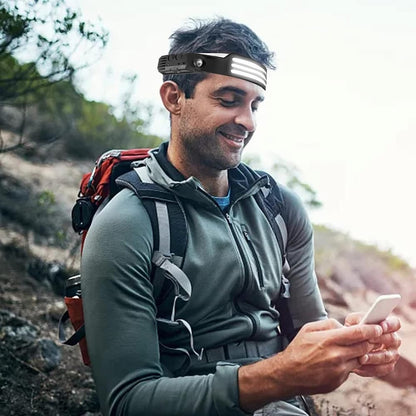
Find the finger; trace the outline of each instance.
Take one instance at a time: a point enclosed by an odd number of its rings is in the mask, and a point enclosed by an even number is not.
[[[383,365],[397,362],[399,358],[399,354],[397,349],[388,349],[386,350],[382,350],[366,354],[367,358],[366,360],[359,359],[361,363],[367,365]]]
[[[302,329],[304,332],[308,332],[321,331],[339,328],[343,327],[341,323],[334,319],[324,319],[326,320],[317,321],[305,324]]]
[[[354,326],[338,328],[332,330],[333,341],[339,345],[350,345],[379,338],[382,334],[382,328],[378,325],[354,325]]]
[[[373,348],[373,349],[377,349],[383,346],[384,346],[385,349],[390,348],[394,348],[398,349],[399,348],[401,344],[401,339],[400,337],[397,333],[393,332],[395,333],[390,333],[384,334],[381,336],[377,338],[369,340],[369,342],[375,344]]]
[[[383,358],[378,356],[377,360],[381,364],[365,364],[360,367],[353,370],[352,372],[357,374],[363,377],[383,377],[393,372],[399,357],[394,351],[391,355]],[[366,362],[370,362],[371,358],[370,359]],[[382,362],[389,361],[385,363]]]
[[[401,327],[400,319],[394,316],[390,316],[380,323],[380,325],[382,328],[384,333],[388,333],[397,332]]]
[[[370,352],[373,352],[385,349],[384,345],[382,344],[377,344],[370,342],[373,346],[373,347]]]
[[[361,320],[364,315],[364,313],[358,312],[354,313],[350,313],[345,319],[345,326],[352,326],[358,324]]]
[[[381,325],[383,329],[383,332],[387,333],[394,332],[398,331],[401,327],[401,324],[399,318],[395,316],[390,316],[380,323],[380,327]],[[345,319],[345,326],[351,326],[359,324],[359,323],[364,315],[363,313],[359,312],[355,313],[352,313],[348,315]]]
[[[347,361],[346,364],[346,371],[349,373],[354,372],[357,370],[358,370],[363,367],[360,361],[360,358],[362,357],[356,357],[352,359]]]
[[[352,370],[352,372],[360,376],[365,377],[381,377],[385,376],[389,374],[394,370],[395,366],[395,362],[390,363],[382,365],[375,366],[377,365],[366,365],[362,366],[359,368]]]
[[[341,356],[347,360],[358,360],[360,365],[365,364],[366,358],[365,358],[372,350],[373,344],[364,341],[359,343],[354,344],[341,347],[342,348],[341,352]]]

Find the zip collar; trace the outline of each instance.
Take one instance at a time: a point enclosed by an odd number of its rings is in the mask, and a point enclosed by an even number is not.
[[[208,204],[212,204],[212,198],[204,191],[200,182],[197,178],[193,177],[186,179],[172,164],[167,157],[168,142],[164,142],[158,148],[154,149],[150,152],[150,157],[147,161],[147,165],[149,170],[149,176],[157,183],[175,192],[178,196],[196,201],[204,205]],[[271,185],[269,175],[257,173],[242,162],[235,168],[228,169],[229,182],[231,189],[231,205],[240,200],[255,194],[262,189],[270,189]]]

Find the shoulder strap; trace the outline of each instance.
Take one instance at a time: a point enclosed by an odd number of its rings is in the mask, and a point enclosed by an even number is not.
[[[282,264],[286,263],[286,257],[287,239],[288,235],[285,221],[282,215],[284,211],[284,202],[278,185],[270,175],[262,171],[255,171],[242,162],[239,166],[244,175],[252,180],[258,180],[263,176],[267,176],[267,182],[254,197],[261,210],[262,210],[269,222],[278,241],[280,250],[282,255]]]
[[[186,249],[188,233],[186,217],[181,204],[173,193],[159,185],[151,181],[147,173],[145,166],[136,167],[132,170],[116,179],[117,186],[126,187],[133,191],[142,201],[147,211],[150,218],[154,235],[154,251],[157,251],[168,257],[173,255],[177,264],[182,265]]]
[[[146,165],[139,161],[138,165],[133,164],[133,169],[115,180],[120,187],[126,187],[133,191],[141,200],[147,211],[151,221],[154,237],[154,252],[152,258],[152,264],[162,272],[163,277],[173,284],[174,296],[170,319],[157,318],[157,321],[167,323],[175,327],[182,326],[188,332],[191,352],[201,360],[203,348],[199,353],[194,349],[192,328],[186,320],[175,318],[176,303],[178,299],[188,302],[192,293],[192,286],[188,277],[181,269],[184,259],[187,244],[188,232],[185,213],[179,200],[173,193],[152,181],[148,174]],[[184,348],[170,348],[162,344],[162,348],[187,354],[190,363],[190,353]],[[155,293],[161,293],[161,287],[155,287]],[[160,283],[154,281],[154,287]],[[159,285],[163,285],[163,280]]]
[[[170,320],[165,320],[174,325],[183,325],[189,334],[191,351],[200,358],[200,354],[194,350],[192,331],[189,324],[185,321],[174,318],[177,299],[188,301],[192,293],[192,286],[190,280],[181,268],[183,264],[187,243],[188,234],[187,223],[185,213],[180,202],[173,193],[152,181],[147,174],[147,167],[141,163],[115,179],[115,184],[118,189],[113,189],[116,194],[121,188],[126,187],[133,191],[141,200],[150,218],[154,237],[154,248],[152,258],[152,262],[156,269],[160,271],[164,279],[153,281],[155,289],[155,294],[161,293],[163,284],[167,279],[172,283],[174,296]],[[65,324],[69,319],[69,314],[66,310],[59,323],[59,337],[62,344],[73,345],[85,341],[85,328],[83,323],[70,338],[66,339],[64,330]]]
[[[290,297],[290,282],[287,277],[290,270],[290,266],[287,257],[288,232],[285,219],[284,220],[285,211],[284,200],[278,185],[271,175],[261,171],[252,171],[248,166],[241,164],[244,168],[245,173],[252,176],[256,174],[263,176],[267,176],[268,180],[267,184],[261,188],[261,192],[258,192],[255,196],[256,201],[268,220],[271,227],[278,241],[280,250],[282,255],[282,278],[281,291],[278,298],[275,301],[275,306],[280,314],[280,331],[290,339],[294,336],[295,330],[291,314],[289,309],[288,300]]]

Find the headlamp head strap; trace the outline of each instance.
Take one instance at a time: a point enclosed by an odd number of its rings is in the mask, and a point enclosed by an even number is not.
[[[161,56],[158,65],[158,71],[164,74],[179,74],[203,72],[207,72],[236,77],[250,81],[266,89],[267,79],[267,70],[265,66],[251,59],[235,54],[203,53],[188,53],[184,54],[174,54]]]

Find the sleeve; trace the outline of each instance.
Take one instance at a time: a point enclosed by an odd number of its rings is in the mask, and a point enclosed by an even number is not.
[[[299,197],[293,192],[286,188],[281,188],[284,201],[284,211],[288,234],[287,249],[287,259],[290,266],[290,270],[286,276],[290,283],[290,297],[288,303],[289,310],[293,321],[294,328],[298,329],[308,322],[326,319],[327,315],[324,307],[315,272],[314,257],[314,239],[313,228],[303,204]]]
[[[93,375],[103,415],[167,415],[172,416],[203,415],[247,415],[238,407],[238,366],[230,364],[218,365],[215,374],[171,378],[164,375],[160,363],[156,319],[156,308],[150,279],[153,236],[149,217],[139,199],[129,190],[123,190],[113,198],[94,220],[86,239],[83,252],[81,271],[86,334]]]

